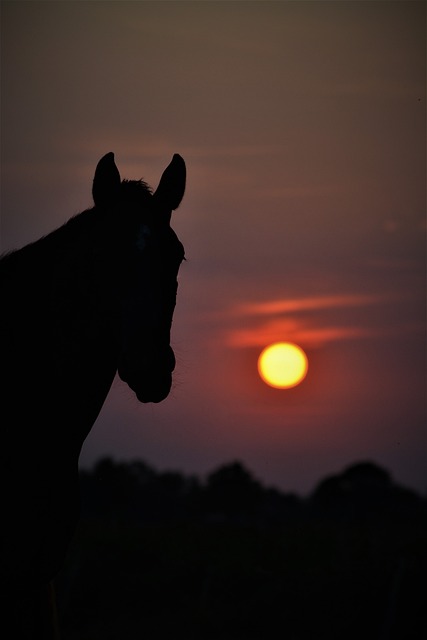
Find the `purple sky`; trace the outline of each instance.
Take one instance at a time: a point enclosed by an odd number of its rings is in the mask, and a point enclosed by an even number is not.
[[[188,175],[187,193],[172,223],[185,246],[188,260],[181,269],[179,298],[173,326],[173,342],[178,362],[173,392],[161,405],[142,406],[118,379],[82,451],[81,464],[88,467],[103,454],[122,459],[140,458],[158,468],[205,474],[224,463],[238,458],[264,483],[304,494],[312,490],[319,479],[354,462],[369,459],[386,467],[397,481],[425,492],[427,485],[425,308],[426,304],[426,10],[424,2],[35,2],[2,2],[1,251],[18,248],[63,224],[68,218],[91,205],[91,183],[97,161],[112,150],[123,178],[143,178],[154,187],[175,151],[186,159]],[[258,354],[267,343],[279,340],[296,341],[309,355],[309,373],[302,384],[286,391],[268,388],[255,370]]]

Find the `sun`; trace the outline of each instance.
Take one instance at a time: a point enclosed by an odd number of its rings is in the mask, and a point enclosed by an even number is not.
[[[301,383],[306,376],[308,369],[308,360],[306,354],[300,347],[295,344],[287,342],[279,342],[270,345],[263,349],[258,359],[258,372],[263,381],[272,387],[280,389],[284,389],[291,388]]]

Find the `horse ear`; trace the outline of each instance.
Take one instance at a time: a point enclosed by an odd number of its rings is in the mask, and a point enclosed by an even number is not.
[[[156,191],[153,195],[153,198],[159,211],[169,213],[173,210],[177,209],[181,202],[185,191],[186,179],[186,166],[182,157],[175,153],[172,160],[163,173]]]
[[[118,198],[121,181],[120,174],[114,162],[114,153],[110,152],[101,158],[96,167],[93,183],[92,192],[95,206],[100,207],[111,205]]]

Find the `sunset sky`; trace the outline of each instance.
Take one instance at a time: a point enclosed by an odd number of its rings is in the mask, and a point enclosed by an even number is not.
[[[117,380],[83,449],[80,463],[87,467],[104,454],[123,460],[139,458],[161,470],[172,469],[203,476],[228,461],[241,460],[262,483],[304,495],[312,490],[319,479],[357,461],[371,460],[389,469],[397,483],[427,491],[426,384],[426,4],[414,1],[317,1],[2,2],[1,101],[1,251],[7,251],[37,239],[91,205],[91,185],[97,161],[112,150],[122,177],[145,180],[154,187],[175,151],[187,162],[187,192],[171,223],[186,249],[172,334],[177,363],[173,392],[161,405],[140,405],[125,384]],[[268,387],[257,374],[257,356],[268,343],[284,340],[300,344],[309,358],[309,371],[302,384],[284,391]]]

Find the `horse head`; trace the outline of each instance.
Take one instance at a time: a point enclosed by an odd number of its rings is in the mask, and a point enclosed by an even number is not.
[[[117,368],[120,378],[128,384],[141,402],[159,402],[166,398],[170,391],[172,382],[172,373],[175,367],[175,356],[170,344],[170,334],[177,293],[177,278],[180,265],[184,258],[184,249],[170,225],[172,211],[178,208],[185,192],[186,169],[184,160],[177,153],[163,173],[157,189],[153,194],[145,182],[122,180],[114,161],[114,153],[109,153],[99,161],[95,173],[93,188],[94,206],[111,220],[117,251],[113,277],[117,294]]]

